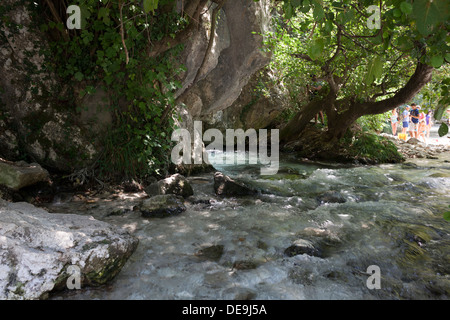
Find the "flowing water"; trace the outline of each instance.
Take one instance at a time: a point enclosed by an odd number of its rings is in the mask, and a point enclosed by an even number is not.
[[[259,166],[216,166],[216,169],[238,180],[245,181],[259,190],[258,196],[237,198],[220,198],[214,194],[212,173],[188,178],[194,189],[194,201],[186,201],[187,211],[177,216],[163,219],[146,219],[130,209],[140,201],[141,194],[125,194],[114,198],[99,198],[94,204],[78,201],[54,203],[48,207],[53,212],[67,211],[87,214],[127,229],[141,240],[138,248],[112,283],[106,286],[62,293],[53,298],[78,299],[337,299],[448,299],[450,292],[450,223],[443,219],[443,213],[450,208],[450,153],[440,154],[439,160],[415,160],[407,163],[372,166],[348,166],[313,163],[301,163],[283,156],[278,175],[261,176]],[[366,269],[372,265],[379,266],[381,289],[369,289],[367,283],[370,276]],[[309,254],[287,255],[285,250],[295,243],[310,248]]]

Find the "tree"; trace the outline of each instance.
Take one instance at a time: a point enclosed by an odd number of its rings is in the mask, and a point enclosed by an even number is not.
[[[281,131],[281,139],[287,142],[295,140],[318,111],[323,110],[328,118],[328,136],[330,140],[340,139],[351,125],[361,116],[384,113],[406,103],[410,103],[422,88],[431,81],[434,69],[450,62],[450,52],[448,44],[449,19],[449,3],[445,0],[424,0],[404,1],[400,0],[370,1],[283,0],[284,21],[279,23],[277,41],[290,41],[293,51],[289,53],[292,58],[301,60],[305,70],[315,74],[327,84],[321,91],[317,98],[306,104]]]

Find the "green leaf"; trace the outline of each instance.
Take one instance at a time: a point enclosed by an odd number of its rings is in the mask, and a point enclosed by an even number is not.
[[[448,18],[449,14],[449,9],[448,0],[415,0],[413,3],[413,13],[415,17],[416,21],[416,25],[419,32],[424,36],[428,36],[432,32],[436,25]]]
[[[368,73],[367,73],[365,81],[366,85],[371,85],[374,81],[382,76],[383,72],[383,62],[380,56],[378,56],[370,63],[369,64]]]
[[[81,27],[82,29],[86,29],[88,21],[91,15],[91,13],[88,8],[87,5],[83,4],[80,5],[81,17]]]
[[[440,120],[442,117],[444,113],[447,109],[448,107],[444,105],[438,105],[438,106],[434,113],[434,117],[436,120]]]
[[[303,0],[291,0],[291,5],[295,8],[299,7],[300,5],[301,7],[302,1]]]
[[[405,1],[400,4],[400,8],[403,13],[408,14],[412,13],[413,9],[412,5],[409,3]]]
[[[314,0],[313,0],[314,8],[313,14],[316,21],[321,20],[325,18],[325,13],[324,11],[321,3],[318,2],[320,1]]]
[[[308,53],[310,57],[314,60],[315,60],[321,57],[322,54],[325,46],[325,40],[322,38],[320,38],[313,41],[313,42],[308,49]]]
[[[84,76],[81,72],[78,72],[74,74],[74,76],[76,80],[81,81],[83,80]]]
[[[443,123],[440,127],[438,131],[439,136],[442,137],[448,134],[449,130],[449,128],[447,124]]]
[[[304,0],[302,5],[301,12],[306,13],[308,13],[310,10],[310,1],[308,0]]]
[[[151,10],[153,14],[158,7],[158,0],[144,0],[143,2],[145,14],[146,13],[148,14]]]
[[[377,56],[374,61],[374,72],[375,80],[381,78],[381,77],[383,73],[383,62],[380,56]]]
[[[286,19],[290,19],[293,15],[294,14],[294,10],[289,2],[287,4],[286,2],[284,9],[285,17]]]
[[[109,15],[109,9],[104,7],[101,7],[99,10],[98,15],[98,19],[102,19],[105,24],[109,24],[110,20]]]
[[[398,9],[394,9],[393,13],[394,17],[398,17],[397,18],[402,16],[402,12]]]
[[[444,61],[444,58],[441,56],[433,56],[431,59],[431,65],[435,68],[439,68],[443,65]]]
[[[328,19],[325,23],[324,27],[324,31],[328,34],[330,34],[333,30],[333,26],[334,28],[333,22],[329,20]]]

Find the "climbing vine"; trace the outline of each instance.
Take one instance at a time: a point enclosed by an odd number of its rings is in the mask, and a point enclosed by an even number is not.
[[[159,173],[169,165],[170,134],[174,124],[173,113],[175,102],[174,92],[181,86],[176,76],[184,69],[175,58],[181,50],[181,41],[173,42],[169,49],[161,49],[161,42],[168,38],[175,39],[189,25],[191,17],[183,12],[177,13],[174,9],[175,1],[169,0],[124,1],[120,0],[74,0],[66,1],[40,0],[36,8],[43,18],[39,28],[49,36],[50,47],[45,53],[49,66],[58,75],[69,90],[64,90],[64,101],[76,101],[101,89],[108,94],[109,110],[114,118],[114,122],[102,141],[103,150],[96,164],[98,171],[101,175],[136,176]],[[68,29],[65,24],[68,15],[66,11],[69,5],[77,5],[81,10],[81,29]]]

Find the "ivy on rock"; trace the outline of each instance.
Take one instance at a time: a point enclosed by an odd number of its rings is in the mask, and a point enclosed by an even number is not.
[[[38,2],[37,9],[43,16],[40,27],[49,37],[50,49],[45,53],[48,63],[61,79],[62,83],[69,84],[66,100],[74,102],[99,90],[107,92],[110,111],[114,118],[114,124],[103,137],[101,157],[97,161],[97,167],[102,175],[137,176],[159,173],[168,167],[171,143],[170,137],[174,124],[173,116],[175,101],[174,92],[181,86],[176,75],[185,70],[175,58],[180,52],[183,38],[177,39],[189,26],[193,12],[197,12],[202,3],[198,0],[195,5],[180,13],[175,10],[175,0],[133,0],[129,1],[115,0],[71,0],[70,5],[78,5],[81,10],[81,29],[68,30],[63,22],[67,19],[66,9],[70,4],[66,1],[42,0]],[[168,37],[175,40],[169,48],[161,49],[161,43]]]

